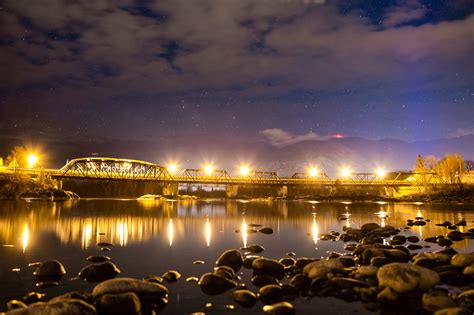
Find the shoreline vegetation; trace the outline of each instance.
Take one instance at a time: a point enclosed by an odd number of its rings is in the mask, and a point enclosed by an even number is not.
[[[299,314],[293,302],[299,298],[304,303],[311,299],[332,297],[345,302],[358,302],[368,311],[390,314],[410,313],[443,315],[452,314],[460,315],[471,314],[474,310],[474,253],[457,252],[451,245],[465,239],[474,239],[474,230],[464,219],[457,222],[432,222],[421,217],[407,220],[405,227],[381,226],[376,223],[367,223],[357,228],[344,226],[341,231],[328,231],[318,236],[321,241],[343,242],[343,252],[328,252],[325,257],[298,257],[296,253],[290,252],[278,259],[265,257],[265,247],[256,244],[238,249],[229,249],[220,254],[204,274],[189,274],[185,281],[191,286],[198,286],[201,292],[197,296],[207,296],[206,301],[212,301],[213,296],[226,295],[228,301],[221,313],[238,308],[259,309],[270,315],[288,315]],[[40,292],[31,292],[7,303],[7,315],[40,314],[114,314],[118,312],[129,314],[157,314],[169,304],[169,293],[176,289],[171,284],[185,279],[178,270],[169,270],[160,275],[143,275],[142,279],[130,278],[120,278],[120,262],[112,262],[110,257],[102,255],[85,257],[89,264],[82,268],[74,279],[94,283],[95,287],[89,292],[64,292],[57,296],[44,296],[48,288],[60,285],[61,278],[68,274],[68,266],[55,259],[31,264]],[[446,228],[446,234],[421,239],[409,231],[412,226],[423,226],[427,224],[435,224]],[[248,224],[247,233],[273,234],[273,229],[256,223]],[[193,314],[201,314],[207,310],[218,311],[222,305],[203,302]],[[113,251],[113,244],[102,242],[96,244],[99,250]],[[250,273],[250,281],[242,280],[245,273]],[[441,250],[428,250],[431,246],[441,247]],[[193,264],[207,263],[198,259]]]

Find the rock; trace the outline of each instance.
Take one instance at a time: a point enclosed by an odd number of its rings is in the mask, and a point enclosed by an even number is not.
[[[451,265],[463,268],[468,266],[474,263],[474,252],[470,253],[458,253],[454,255],[451,259]]]
[[[295,264],[296,260],[292,258],[284,257],[286,258],[282,258],[279,260],[279,264],[280,263],[286,267],[289,266],[293,266]]]
[[[45,294],[44,293],[34,292],[30,292],[26,294],[22,299],[24,303],[29,304],[35,303],[39,301],[44,298]]]
[[[36,283],[36,287],[43,289],[55,287],[59,285],[59,282],[55,281],[41,281]]]
[[[154,283],[163,284],[163,278],[159,277],[160,276],[151,275],[149,276],[147,276],[143,278],[143,281],[148,282]]]
[[[451,308],[447,308],[439,310],[434,313],[434,315],[472,315],[472,312],[466,309],[459,307],[453,307]]]
[[[343,270],[344,268],[343,264],[339,260],[334,259],[322,260],[313,262],[305,266],[302,272],[309,277],[307,278],[313,279],[317,278],[321,276],[327,277],[327,274]]]
[[[252,267],[253,261],[259,258],[263,258],[260,256],[250,255],[252,256],[247,256],[243,261],[243,266],[248,269],[251,269]]]
[[[165,272],[161,277],[166,281],[171,283],[176,282],[180,277],[181,279],[181,274],[177,271],[173,270],[172,270]]]
[[[291,278],[289,282],[291,286],[299,290],[303,289],[311,283],[311,281],[306,275],[302,274],[297,274]]]
[[[347,268],[355,266],[355,262],[353,257],[351,256],[341,256],[337,258],[342,263],[345,268]]]
[[[464,268],[463,273],[464,275],[473,277],[474,275],[474,264],[471,264],[471,265]]]
[[[465,291],[460,294],[457,296],[457,300],[459,304],[459,306],[464,307],[471,309],[474,308],[474,289],[470,289],[470,290]]]
[[[267,285],[260,288],[258,294],[260,300],[265,304],[272,304],[281,301],[282,293],[282,288],[278,285]]]
[[[64,299],[59,301],[46,303],[40,302],[29,305],[27,308],[18,309],[8,312],[8,315],[28,315],[32,314],[39,315],[96,315],[97,313],[95,307],[81,300],[77,299]]]
[[[243,259],[242,255],[239,250],[232,249],[226,251],[220,255],[218,259],[216,261],[216,266],[227,266],[231,268],[236,272],[241,268],[243,263]]]
[[[253,275],[269,275],[274,277],[278,279],[282,279],[284,276],[284,266],[280,263],[277,261],[271,259],[263,258],[259,258],[255,260],[254,260],[252,264],[253,271]]]
[[[56,302],[63,300],[67,300],[74,299],[82,300],[92,305],[94,304],[94,301],[91,294],[87,293],[82,293],[75,291],[71,291],[59,296],[57,296],[50,300],[49,303]]]
[[[361,228],[360,228],[363,233],[366,234],[376,229],[382,228],[376,223],[367,223],[363,225],[362,224]]]
[[[330,280],[335,283],[336,283],[337,286],[341,288],[348,289],[352,289],[356,287],[368,287],[372,286],[369,283],[361,281],[354,279],[342,277],[335,277]]]
[[[426,222],[421,220],[413,222],[413,225],[416,226],[425,226],[426,224]]]
[[[451,255],[446,254],[441,252],[427,252],[423,253],[420,253],[415,256],[414,257],[415,262],[420,259],[425,258],[431,259],[436,261],[437,264],[446,264],[450,262],[451,260]]]
[[[112,262],[106,262],[98,264],[92,264],[82,268],[78,275],[81,278],[89,282],[98,282],[114,278],[114,277],[120,273],[120,269]]]
[[[435,290],[432,292],[423,294],[422,301],[424,310],[431,312],[434,312],[438,310],[447,308],[456,307],[456,302],[452,298],[448,296],[446,292],[441,290]]]
[[[274,232],[272,228],[267,227],[263,227],[265,228],[262,228],[258,230],[260,233],[267,234],[273,234],[273,232]]]
[[[440,278],[442,283],[453,286],[463,286],[469,284],[471,281],[470,277],[467,276],[462,273],[455,270],[447,270],[449,271],[444,271],[439,273]]]
[[[226,278],[230,280],[233,280],[235,276],[235,272],[234,271],[231,267],[225,266],[218,266],[220,267],[215,267],[214,273],[221,276]]]
[[[107,256],[99,255],[93,255],[95,256],[90,256],[86,258],[86,260],[95,263],[99,263],[109,261],[111,258]]]
[[[358,278],[371,277],[377,276],[376,275],[377,273],[379,268],[375,266],[359,266],[359,267],[356,271],[356,275]]]
[[[407,237],[408,242],[412,243],[416,243],[419,242],[419,238],[416,236],[411,236]]]
[[[232,297],[234,301],[238,304],[243,307],[249,308],[255,305],[258,299],[257,298],[256,294],[248,290],[237,290],[232,293]]]
[[[27,308],[27,305],[21,301],[17,300],[11,300],[7,302],[7,310],[11,310],[18,309]]]
[[[282,302],[270,305],[266,305],[262,308],[265,314],[276,315],[292,315],[296,314],[296,312],[292,304],[288,302]]]
[[[447,238],[453,241],[459,241],[463,240],[463,233],[459,231],[452,231],[448,233]]]
[[[426,242],[431,243],[435,243],[437,242],[437,238],[435,237],[428,237],[423,240]]]
[[[304,257],[302,258],[298,258],[295,263],[295,266],[298,268],[302,269],[307,265],[312,262],[316,261],[319,259],[309,258]]]
[[[216,295],[224,293],[229,290],[236,286],[235,282],[228,279],[219,275],[212,273],[207,273],[202,275],[198,283],[201,289],[205,294],[212,295]]]
[[[454,225],[458,226],[466,226],[467,224],[466,220],[461,220]]]
[[[100,297],[99,302],[101,313],[110,314],[129,314],[131,315],[136,314],[140,314],[141,310],[141,304],[140,300],[137,295],[133,292],[125,292],[127,293],[113,294],[106,294]]]
[[[422,245],[414,244],[410,244],[406,246],[408,247],[407,248],[410,250],[418,250],[423,248],[423,246]]]
[[[106,251],[110,251],[112,250],[108,247],[101,247],[100,250],[105,252]]]
[[[255,286],[259,288],[269,284],[278,284],[278,280],[274,277],[269,275],[257,275],[253,277],[252,277],[251,281]]]
[[[194,263],[192,264],[197,265],[201,265],[206,263],[202,260],[196,260],[192,262]]]
[[[418,266],[423,267],[430,269],[431,269],[435,268],[437,264],[435,260],[433,259],[425,258],[421,258],[416,260],[415,261],[413,264]]]
[[[263,246],[259,245],[252,245],[250,246],[241,248],[241,250],[248,251],[252,253],[260,253],[264,251],[266,249]]]
[[[384,289],[380,291],[377,295],[377,300],[380,301],[397,301],[399,296],[398,293],[389,287],[385,287]]]
[[[100,242],[96,244],[98,247],[112,247],[113,245],[113,244],[106,242]]]
[[[403,293],[412,291],[416,289],[426,290],[436,285],[440,282],[440,276],[436,272],[426,268],[415,265],[412,265],[404,263],[392,263],[379,268],[377,275],[378,282],[380,287],[388,287],[399,293]]]
[[[116,279],[107,280],[95,286],[92,292],[92,295],[95,300],[99,300],[103,295],[112,294],[119,294],[131,292],[135,293],[140,300],[142,308],[151,309],[155,311],[161,310],[168,302],[168,289],[163,285],[156,283],[143,281],[131,278],[118,278]]]
[[[49,260],[51,261],[46,261],[39,264],[33,274],[40,281],[54,281],[58,282],[65,273],[66,275],[66,271],[62,263],[56,260]]]
[[[382,267],[381,266],[394,262],[390,258],[382,256],[376,256],[378,257],[373,257],[370,261],[370,265],[378,267]]]
[[[445,238],[438,238],[437,240],[437,244],[440,246],[444,247],[448,247],[452,245],[454,243],[450,240]]]

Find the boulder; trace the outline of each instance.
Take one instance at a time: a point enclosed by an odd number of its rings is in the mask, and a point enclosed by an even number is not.
[[[436,285],[440,282],[440,276],[436,272],[426,268],[405,263],[392,263],[379,268],[377,275],[378,282],[380,287],[388,287],[399,293],[406,293],[417,289],[426,290]]]
[[[343,264],[339,260],[335,259],[330,259],[328,260],[323,260],[317,261],[310,263],[304,267],[303,272],[308,278],[313,279],[323,276],[327,278],[327,274],[343,270],[344,268]]]
[[[235,249],[231,249],[226,251],[220,255],[218,259],[216,261],[216,266],[226,266],[230,267],[236,272],[241,268],[243,263],[243,259],[242,255],[239,251]]]
[[[236,283],[222,276],[212,273],[207,273],[202,275],[198,283],[203,293],[210,295],[216,295],[224,293],[229,290],[235,287]]]
[[[91,264],[81,269],[79,273],[79,277],[89,282],[98,282],[114,278],[114,277],[120,273],[120,269],[113,263],[108,261],[107,262],[96,264]]]
[[[451,265],[462,268],[472,265],[470,264],[474,264],[474,252],[472,253],[458,253],[453,256],[451,260]]]
[[[254,260],[252,264],[253,271],[253,275],[269,275],[274,277],[278,279],[282,279],[284,276],[284,265],[275,260],[264,258],[259,258],[255,260]]]

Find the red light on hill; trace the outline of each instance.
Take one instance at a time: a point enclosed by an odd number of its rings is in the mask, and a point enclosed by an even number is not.
[[[333,137],[333,138],[337,139],[341,139],[346,137],[342,134],[335,134]]]

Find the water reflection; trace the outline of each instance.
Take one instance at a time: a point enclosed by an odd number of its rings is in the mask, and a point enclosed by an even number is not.
[[[394,204],[369,203],[363,204],[326,204],[322,203],[271,201],[246,203],[224,200],[169,202],[152,200],[141,201],[82,200],[75,202],[54,203],[50,202],[22,202],[0,201],[0,244],[4,245],[14,244],[24,253],[31,252],[41,234],[52,233],[62,245],[75,246],[86,250],[99,241],[106,241],[123,247],[165,238],[169,247],[184,246],[185,242],[192,246],[199,242],[202,246],[211,247],[211,238],[216,235],[233,235],[233,231],[240,228],[240,241],[244,247],[248,246],[248,224],[257,223],[274,228],[277,234],[290,241],[295,237],[310,235],[306,242],[320,246],[324,244],[316,237],[331,230],[340,230],[343,225],[350,227],[358,227],[367,222],[377,222],[383,226],[389,224],[398,227],[404,227],[407,219],[418,217],[432,220],[425,226],[413,226],[412,231],[422,237],[448,233],[446,229],[434,224],[446,221],[456,222],[462,218],[471,223],[474,219],[474,213],[469,206]],[[458,248],[474,247],[467,240],[454,244]],[[219,237],[212,242],[213,247],[229,240]],[[473,226],[459,227],[460,231],[465,231]],[[183,244],[175,244],[177,239],[184,240]],[[203,232],[205,244],[202,243]]]

